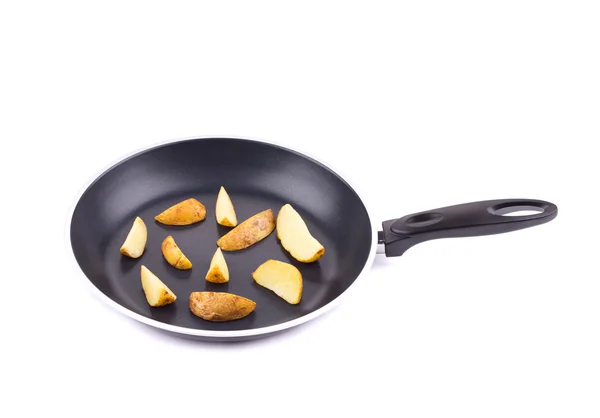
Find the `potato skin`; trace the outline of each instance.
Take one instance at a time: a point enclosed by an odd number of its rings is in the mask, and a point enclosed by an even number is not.
[[[218,240],[217,244],[222,250],[229,251],[235,251],[245,249],[267,237],[275,228],[275,218],[272,210],[268,209],[247,219]]]
[[[220,268],[217,266],[213,269],[209,270],[208,274],[206,275],[205,280],[210,282],[219,284],[228,282]]]
[[[192,268],[192,264],[189,259],[185,256],[181,250],[175,242],[172,236],[168,235],[164,240],[161,246],[161,250],[164,257],[170,265],[180,270],[188,270]]]
[[[189,300],[189,306],[192,313],[202,319],[214,322],[222,322],[240,319],[250,314],[256,306],[255,302],[249,299],[233,294],[225,292],[214,292],[207,291],[203,292],[191,292]]]
[[[207,281],[215,283],[225,283],[229,281],[229,270],[221,250],[218,246],[211,260],[210,264],[209,269],[205,277]]]
[[[159,301],[154,304],[149,306],[155,307],[159,307],[167,305],[172,303],[175,302],[176,298],[173,294],[169,293],[167,290],[163,290],[158,300]]]
[[[193,198],[189,198],[170,207],[155,217],[155,220],[163,224],[178,226],[188,225],[199,222],[205,219],[206,215],[206,210],[204,204]]]

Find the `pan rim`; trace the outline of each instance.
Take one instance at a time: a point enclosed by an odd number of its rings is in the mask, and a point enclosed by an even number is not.
[[[144,146],[123,155],[105,165],[88,180],[83,185],[74,198],[67,213],[64,242],[69,256],[69,264],[75,276],[83,276],[85,287],[94,295],[110,307],[134,320],[149,326],[173,333],[195,337],[234,339],[272,334],[301,325],[326,313],[342,303],[352,290],[357,288],[356,283],[365,277],[374,261],[378,242],[378,227],[371,217],[371,212],[362,195],[348,175],[317,157],[295,146],[283,145],[273,141],[268,141],[254,137],[225,135],[203,135],[169,139]],[[223,331],[188,328],[164,323],[139,314],[121,305],[106,295],[96,287],[83,271],[77,261],[72,246],[70,231],[75,210],[83,195],[101,176],[117,165],[137,155],[149,150],[174,143],[192,140],[217,139],[220,138],[250,141],[278,147],[296,153],[313,160],[331,171],[344,181],[356,194],[365,208],[371,227],[371,245],[368,257],[362,269],[351,285],[334,299],[320,308],[298,318],[278,324],[264,327],[241,330],[233,330]]]

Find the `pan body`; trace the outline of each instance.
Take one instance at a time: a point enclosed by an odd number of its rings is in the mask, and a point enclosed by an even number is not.
[[[268,143],[236,138],[200,138],[172,142],[141,151],[111,166],[90,184],[80,196],[73,209],[68,232],[70,249],[79,269],[102,299],[126,315],[156,328],[182,336],[205,340],[228,341],[258,338],[285,330],[305,322],[323,313],[336,303],[362,273],[369,267],[375,253],[376,235],[366,208],[358,194],[343,178],[321,163],[298,152]],[[205,281],[205,275],[216,248],[216,240],[231,229],[217,224],[215,217],[216,196],[221,186],[225,187],[233,202],[239,222],[266,209],[272,209],[275,215],[284,204],[289,203],[300,213],[312,234],[326,247],[325,255],[315,263],[300,263],[284,250],[274,232],[258,243],[244,250],[224,253],[230,273],[230,283],[215,284]],[[243,319],[220,323],[205,321],[193,315],[189,309],[189,294],[195,291],[219,291],[233,293],[254,300],[257,304],[255,311]],[[254,282],[251,273],[268,258],[292,263],[301,271],[303,278],[303,295],[299,305],[292,305]],[[155,221],[154,216],[171,206],[192,196],[203,203],[207,212],[205,220],[189,226],[166,226]],[[144,264],[177,295],[176,303],[153,309],[147,303],[141,286],[140,269]],[[131,259],[120,254],[119,250],[136,216],[143,219],[149,231],[145,253],[139,259]],[[161,255],[161,243],[170,234],[193,264],[192,270],[181,271],[171,267]]]

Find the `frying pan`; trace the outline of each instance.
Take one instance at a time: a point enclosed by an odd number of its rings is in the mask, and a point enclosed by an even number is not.
[[[138,321],[167,332],[194,339],[218,341],[246,340],[272,335],[316,318],[341,301],[342,297],[355,282],[368,271],[376,253],[381,252],[388,256],[399,256],[416,244],[433,239],[498,234],[546,223],[557,216],[557,208],[553,203],[530,199],[509,199],[475,202],[426,211],[383,222],[380,226],[373,222],[360,196],[341,176],[319,161],[293,150],[265,142],[239,138],[197,138],[170,142],[140,151],[111,166],[85,188],[70,212],[67,230],[69,252],[94,292],[112,307]],[[216,240],[231,229],[216,224],[214,211],[218,189],[225,187],[232,199],[239,222],[270,207],[276,215],[284,203],[289,203],[301,214],[313,236],[325,247],[325,255],[315,263],[298,263],[282,247],[274,232],[258,243],[242,251],[225,252],[231,279],[227,284],[212,284],[204,279],[216,247]],[[256,301],[256,309],[245,318],[228,322],[209,322],[194,316],[189,309],[188,301],[191,291],[227,291]],[[304,286],[301,303],[292,305],[254,282],[250,274],[267,259],[277,259],[295,265],[302,273]],[[189,226],[166,226],[155,221],[153,217],[175,203],[193,196],[205,205],[207,212],[205,220]],[[153,309],[147,303],[141,286],[140,269],[142,263],[164,281],[178,297],[173,304]],[[141,258],[133,259],[121,255],[119,249],[137,215],[144,220],[148,229],[147,247]],[[176,270],[165,261],[160,251],[161,241],[170,234],[194,265],[189,271]],[[536,214],[523,216],[501,216],[507,213],[524,209],[536,210]]]

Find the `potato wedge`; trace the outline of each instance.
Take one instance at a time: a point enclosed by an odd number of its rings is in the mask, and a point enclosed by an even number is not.
[[[203,204],[194,198],[189,198],[170,207],[155,217],[155,220],[163,224],[168,225],[180,226],[193,224],[202,221],[206,215],[206,210]]]
[[[237,219],[235,211],[233,205],[229,196],[227,192],[223,186],[221,186],[218,195],[216,203],[216,208],[215,212],[217,223],[224,226],[233,227],[237,225]]]
[[[143,265],[141,267],[141,279],[142,285],[148,304],[153,307],[160,307],[171,303],[175,301],[177,297],[159,278]]]
[[[303,282],[301,273],[296,267],[290,264],[276,260],[268,260],[255,270],[252,275],[256,283],[272,291],[290,304],[298,304],[301,300],[303,288]]]
[[[124,255],[135,259],[140,257],[144,252],[147,240],[147,228],[144,222],[140,217],[136,217],[132,226],[125,240],[120,249],[120,252]]]
[[[210,266],[205,278],[208,281],[214,283],[225,283],[229,281],[229,270],[221,250],[221,248],[217,248],[216,252],[215,252],[211,261]]]
[[[192,268],[192,264],[190,260],[186,257],[178,246],[175,242],[172,236],[167,236],[162,243],[161,248],[162,253],[164,257],[170,265],[180,270],[188,270]]]
[[[278,213],[276,226],[277,230],[277,236],[281,241],[282,246],[298,261],[306,263],[314,262],[323,256],[325,251],[324,247],[311,235],[306,224],[299,214],[290,204],[285,204]]]
[[[228,251],[235,251],[244,249],[254,244],[267,237],[275,228],[275,221],[274,214],[270,208],[249,218],[237,226],[217,241],[217,245],[223,250]]]
[[[225,292],[213,292],[207,291],[205,292],[191,292],[189,300],[189,306],[192,313],[197,316],[207,321],[222,322],[236,320],[249,315],[254,309],[257,304],[253,301],[244,297]]]

